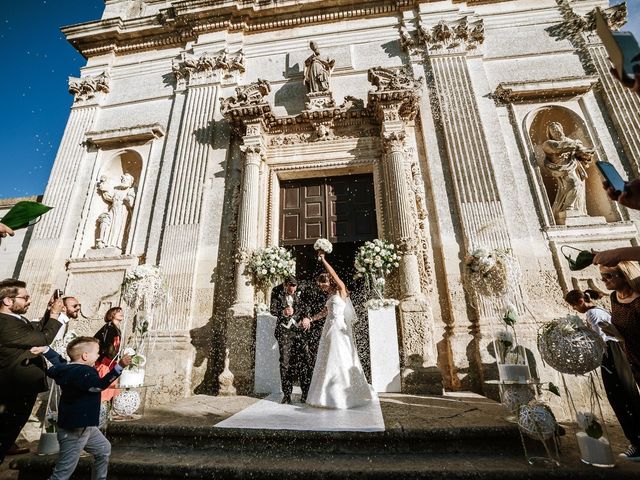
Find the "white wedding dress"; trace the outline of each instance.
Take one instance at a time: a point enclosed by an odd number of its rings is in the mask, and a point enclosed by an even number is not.
[[[339,294],[334,294],[326,301],[327,313],[318,350],[311,383],[306,401],[308,405],[319,407],[335,409],[347,409],[363,405],[372,400],[374,394],[371,387],[367,382],[357,351],[352,332],[352,324],[355,319],[355,313],[350,299],[343,300]]]

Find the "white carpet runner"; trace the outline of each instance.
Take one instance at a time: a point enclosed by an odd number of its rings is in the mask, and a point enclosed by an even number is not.
[[[294,396],[294,403],[290,405],[280,404],[281,394],[272,394],[221,422],[214,427],[229,428],[325,431],[359,431],[372,432],[385,430],[384,422],[378,398],[376,397],[368,404],[360,407],[346,410],[338,410],[315,408],[296,402]]]

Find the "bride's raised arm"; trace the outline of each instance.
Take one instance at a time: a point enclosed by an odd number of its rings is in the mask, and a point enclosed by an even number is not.
[[[328,262],[325,257],[324,252],[320,251],[318,255],[328,273],[336,284],[338,292],[343,299],[347,297],[348,295],[347,289],[345,285],[339,277],[333,268]]]

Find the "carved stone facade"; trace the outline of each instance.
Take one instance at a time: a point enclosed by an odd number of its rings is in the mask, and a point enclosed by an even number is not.
[[[504,2],[394,1],[285,0],[276,2],[151,1],[147,2],[107,2],[102,20],[63,28],[70,42],[89,60],[80,78],[69,81],[75,99],[43,202],[55,207],[36,227],[18,270],[34,292],[43,293],[58,285],[80,289],[96,321],[107,307],[119,302],[118,282],[126,269],[139,263],[159,264],[167,279],[172,304],[157,318],[154,349],[148,361],[154,401],[162,402],[192,393],[216,393],[222,380],[226,392],[248,393],[252,390],[255,337],[254,304],[258,298],[244,271],[251,251],[281,242],[280,189],[284,181],[368,173],[374,180],[377,235],[398,245],[402,264],[389,283],[389,294],[401,300],[398,310],[403,387],[406,392],[438,391],[442,379],[446,388],[491,393],[483,380],[495,377],[491,340],[501,308],[469,292],[462,280],[462,260],[468,250],[480,246],[512,250],[524,274],[513,300],[523,313],[518,336],[533,353],[539,323],[569,312],[561,298],[567,289],[600,283],[596,269],[570,273],[558,254],[563,244],[598,249],[637,243],[638,215],[607,201],[594,168],[585,170],[585,214],[580,222],[559,222],[553,208],[556,185],[544,165],[547,124],[558,122],[567,137],[623,170],[640,176],[639,100],[610,78],[603,48],[592,32],[589,11],[607,1],[540,0],[533,11],[529,0]],[[102,176],[118,180],[128,174],[133,178],[124,227],[112,243],[105,215],[110,207],[98,185]],[[624,11],[608,10],[613,25],[623,24]],[[551,373],[538,361],[536,374],[549,381]]]

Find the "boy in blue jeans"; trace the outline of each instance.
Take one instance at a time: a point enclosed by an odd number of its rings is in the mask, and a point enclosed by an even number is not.
[[[57,436],[60,446],[59,458],[52,475],[49,480],[66,480],[70,478],[76,467],[83,449],[94,456],[94,463],[92,469],[92,480],[106,480],[111,447],[110,443],[98,428],[100,405],[100,392],[105,389],[118,378],[123,368],[131,364],[131,356],[123,356],[117,365],[104,377],[100,378],[94,365],[99,355],[99,341],[92,337],[78,337],[70,342],[67,348],[67,354],[72,361],[67,362],[63,357],[48,347],[35,347],[30,350],[35,354],[42,354],[54,365],[46,371],[48,376],[54,379],[62,390],[58,410],[58,431]]]

